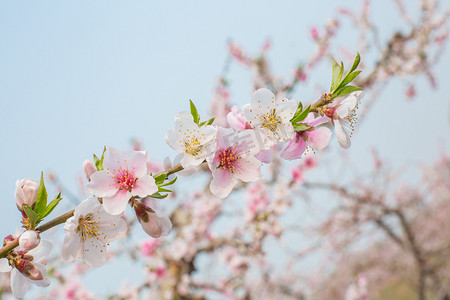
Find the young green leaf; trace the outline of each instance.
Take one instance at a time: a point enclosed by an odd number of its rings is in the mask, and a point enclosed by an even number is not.
[[[349,72],[350,73],[354,71],[358,66],[360,62],[360,56],[358,52],[357,53],[357,54],[355,58],[352,66]]]
[[[94,163],[98,171],[101,171],[102,169],[101,162],[99,158],[94,154],[93,155]]]
[[[339,97],[341,97],[351,93],[355,91],[358,91],[362,89],[359,87],[351,86],[347,86],[342,88],[334,94],[333,93],[332,99]]]
[[[299,104],[295,113],[292,119],[291,120],[292,123],[292,120],[296,119],[301,113],[303,108],[302,102],[299,102]]]
[[[43,172],[41,172],[40,184],[39,186],[37,200],[35,205],[34,208],[35,213],[38,215],[44,210],[47,204],[47,201],[48,195],[45,187],[44,180]]]
[[[336,90],[337,91],[344,87],[349,83],[361,73],[361,71],[355,71],[357,72],[352,72],[347,74],[346,76],[342,81],[339,86]]]
[[[155,177],[155,182],[157,186],[158,184],[158,186],[162,184],[166,178],[167,177],[167,173],[162,173],[160,174]]]
[[[295,131],[305,131],[311,128],[309,125],[305,124],[298,123],[293,125]]]
[[[62,199],[61,197],[61,193],[59,193],[46,207],[44,211],[38,216],[38,220],[41,221],[41,220],[49,215],[59,203]]]
[[[163,192],[168,193],[173,191],[160,187],[158,187],[158,193],[159,193]]]
[[[150,197],[158,199],[162,199],[167,197],[168,195],[169,194],[161,195],[161,194],[157,192],[158,193],[155,193],[151,195],[149,195]]]
[[[198,124],[199,124],[200,117],[199,116],[198,112],[194,104],[191,100],[189,100],[190,102],[190,108],[191,114],[193,117],[195,123]]]
[[[94,153],[93,156],[94,162],[96,167],[98,171],[100,171],[104,170],[103,167],[104,154],[106,150],[106,146],[105,146],[100,160]]]
[[[164,186],[168,186],[173,184],[177,181],[177,177],[174,178],[174,179],[169,182],[168,182],[164,184],[159,185],[162,187]]]
[[[311,105],[309,105],[305,110],[291,120],[291,123],[294,124],[295,124],[304,120],[310,111]]]
[[[34,227],[36,225],[37,219],[37,215],[34,210],[30,207],[26,205],[23,206],[24,211],[28,217],[28,218],[30,221],[31,227]]]

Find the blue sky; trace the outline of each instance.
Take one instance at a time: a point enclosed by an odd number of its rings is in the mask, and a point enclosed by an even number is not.
[[[175,114],[188,108],[188,99],[194,100],[201,114],[206,115],[213,88],[225,60],[227,40],[232,39],[255,55],[268,37],[272,39],[273,47],[269,54],[274,72],[286,79],[298,63],[307,61],[315,47],[309,37],[309,28],[314,25],[321,26],[337,12],[337,7],[361,7],[362,1],[295,1],[204,1],[0,1],[0,138],[2,142],[0,157],[2,202],[1,236],[11,233],[18,224],[19,218],[14,199],[15,180],[22,178],[38,178],[41,170],[55,172],[71,190],[76,191],[76,176],[80,174],[82,161],[101,151],[105,144],[125,150],[133,137],[141,138],[152,156],[159,159],[176,154],[164,142],[165,132],[171,128]],[[450,55],[447,50],[434,70],[438,79],[439,90],[433,90],[423,75],[416,80],[418,96],[414,101],[406,101],[403,94],[406,86],[404,81],[395,80],[380,94],[380,99],[359,129],[349,153],[360,167],[367,166],[371,148],[375,147],[396,165],[424,162],[437,157],[442,150],[448,153],[450,143],[449,116],[449,86],[445,84],[450,63]],[[391,1],[378,1],[373,8],[375,23],[380,24],[381,41],[385,41],[394,28],[403,28]],[[250,100],[250,73],[233,64],[229,74],[233,102],[242,105]],[[313,82],[327,86],[331,67],[322,64],[318,71],[312,74],[309,82],[295,94],[303,100],[315,98]],[[357,51],[354,32],[347,21],[338,38],[338,44]],[[364,58],[369,65],[375,63],[372,57]],[[410,12],[417,8],[411,4]]]

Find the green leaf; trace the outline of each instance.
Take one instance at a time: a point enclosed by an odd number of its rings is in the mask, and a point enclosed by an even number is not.
[[[155,182],[157,186],[158,184],[158,186],[162,184],[165,180],[167,176],[167,173],[163,172],[165,173],[162,173],[158,175],[155,178]]]
[[[206,125],[210,125],[214,122],[215,118],[214,116],[213,118],[209,119],[206,123]]]
[[[311,105],[310,104],[307,108],[296,117],[294,117],[291,121],[292,124],[295,124],[304,120],[308,114],[310,110]]]
[[[200,117],[199,116],[198,112],[194,104],[191,100],[189,100],[190,102],[190,108],[191,114],[193,117],[195,123],[198,124],[199,124]]]
[[[23,206],[24,211],[28,217],[28,218],[30,221],[31,227],[34,227],[36,224],[37,219],[37,215],[34,210],[30,207],[26,205]]]
[[[298,123],[293,125],[295,131],[305,131],[311,128],[312,127],[306,124],[304,124]]]
[[[332,99],[339,97],[341,97],[351,93],[355,91],[358,91],[362,89],[360,87],[350,86],[346,86],[341,89],[334,94],[333,93]]]
[[[162,187],[164,186],[168,186],[173,184],[177,181],[177,177],[174,178],[174,179],[169,182],[168,182],[164,184],[159,185]]]
[[[344,69],[342,61],[340,66],[333,58],[332,61],[332,78],[330,92],[331,93],[334,91],[339,84],[340,80],[341,80]]]
[[[61,193],[59,193],[46,207],[44,211],[38,216],[38,220],[40,221],[51,213],[54,209],[59,203],[62,199],[61,197]]]
[[[103,165],[104,158],[104,154],[106,150],[106,146],[105,146],[100,160],[94,153],[93,156],[95,165],[98,171],[100,171],[104,170]]]
[[[151,195],[149,195],[150,197],[158,199],[162,199],[167,197],[168,195],[169,194],[161,195],[161,194],[157,192],[158,193],[155,193]]]
[[[302,102],[299,102],[299,104],[295,113],[292,119],[291,120],[292,123],[292,120],[296,119],[301,113],[303,108]]]
[[[48,195],[45,187],[44,180],[43,172],[41,172],[40,184],[39,186],[37,199],[36,203],[34,207],[34,212],[38,215],[43,212],[47,204],[47,201]]]
[[[160,187],[158,189],[158,193],[164,192],[167,193],[169,193],[173,191]]]
[[[358,66],[360,62],[360,56],[358,52],[357,53],[357,54],[355,58],[352,66],[350,71],[348,72],[350,73],[354,71]]]
[[[360,71],[355,71],[357,72],[348,73],[344,79],[342,81],[337,89],[338,90],[344,87],[349,83],[362,72]]]
[[[93,155],[94,163],[98,171],[99,171],[103,170],[100,168],[102,168],[100,159],[94,154]]]

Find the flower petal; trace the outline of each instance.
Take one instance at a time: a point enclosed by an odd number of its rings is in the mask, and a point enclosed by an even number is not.
[[[280,155],[283,159],[290,160],[299,159],[306,148],[307,145],[305,141],[299,136],[297,141],[296,142],[297,137],[290,141],[285,148],[281,151]]]
[[[137,179],[133,187],[132,192],[131,192],[133,196],[145,197],[154,193],[158,191],[158,187],[155,183],[155,179],[151,176],[150,175],[146,175]]]
[[[347,149],[351,146],[351,141],[347,133],[343,127],[339,119],[338,119],[334,121],[335,127],[335,132],[337,139],[338,142],[342,148]]]
[[[262,150],[254,156],[262,162],[267,164],[271,163],[271,162],[273,158],[273,150],[271,149],[265,149],[267,150]]]
[[[136,151],[130,150],[124,154],[124,162],[125,166],[122,166],[123,169],[127,169],[133,172],[134,172],[134,176],[138,178],[143,176],[148,175],[147,170],[148,155],[146,151]]]
[[[359,100],[363,97],[364,93],[360,91],[358,91],[350,94],[340,103],[338,108],[337,108],[336,112],[340,118],[344,118],[354,109],[356,105],[358,100]]]
[[[264,107],[264,111],[267,107],[268,110],[276,108],[276,105],[275,96],[269,89],[265,88],[261,88],[257,90],[252,94],[252,96],[251,103],[252,107],[256,108],[260,106]]]
[[[111,147],[107,147],[106,151],[104,153],[103,167],[105,171],[106,170],[110,169],[111,170],[118,169],[119,166],[122,159],[119,153],[115,148]]]
[[[194,156],[187,153],[184,153],[184,154],[181,160],[181,164],[185,170],[186,169],[187,169],[198,166],[199,165],[203,162],[204,158],[202,157],[198,158]]]
[[[140,222],[145,232],[151,236],[155,238],[157,238],[161,236],[165,236],[169,234],[172,228],[172,224],[169,218],[165,216],[160,216],[155,213],[148,213],[149,220],[145,223],[140,220],[139,222]]]
[[[183,148],[181,141],[180,143],[181,137],[180,137],[172,130],[168,130],[165,138],[166,142],[171,148],[180,153],[183,152],[184,152],[184,146]]]
[[[219,168],[214,170],[213,169],[212,174],[213,178],[210,184],[210,189],[212,193],[216,196],[220,198],[224,198],[228,196],[232,190],[236,182],[230,172],[222,168]]]
[[[262,162],[257,159],[253,157],[250,157],[246,158],[240,159],[237,165],[235,165],[235,178],[237,178],[245,182],[253,182],[258,180],[262,178],[262,175],[260,169],[261,163]]]
[[[119,216],[114,216],[115,218],[109,222],[106,222],[104,216],[108,214],[106,212],[101,218],[101,223],[99,226],[99,231],[103,235],[99,236],[99,238],[102,243],[110,243],[124,236],[127,230],[127,224],[125,220],[121,217]]]
[[[295,100],[283,99],[277,101],[278,106],[277,111],[277,115],[282,119],[283,123],[288,123],[293,118],[298,106],[298,102]]]
[[[50,285],[50,281],[47,277],[47,273],[45,265],[39,263],[35,263],[34,265],[40,272],[43,276],[44,278],[40,280],[33,280],[32,282],[37,285],[43,287],[47,287]]]
[[[320,127],[311,132],[308,132],[308,141],[311,146],[315,149],[320,150],[326,147],[328,144],[332,134],[330,129],[329,129],[325,127]]]
[[[106,261],[107,257],[107,252],[106,245],[102,244],[99,240],[95,239],[88,239],[90,240],[83,243],[84,247],[82,251],[83,251],[83,258],[86,263],[93,267],[99,267],[103,265]]]
[[[28,290],[30,286],[25,276],[20,273],[17,269],[13,269],[11,272],[11,289],[13,293],[16,298],[23,298]]]
[[[306,123],[310,126],[312,126],[314,127],[325,123],[329,121],[331,119],[326,116],[322,116],[324,117],[318,117],[314,119],[313,119],[309,122],[304,122]],[[308,116],[312,114],[314,113],[309,113]]]
[[[242,130],[246,128],[246,124],[247,120],[244,114],[237,106],[233,106],[230,111],[227,115],[226,119],[231,128],[238,130]]]
[[[66,231],[66,235],[61,249],[62,251],[62,258],[64,262],[70,262],[75,260],[78,258],[82,257],[82,240],[81,240],[79,235],[73,236],[69,235],[67,230]],[[69,232],[72,232],[71,228],[70,230]],[[66,225],[65,228],[66,230]]]
[[[118,215],[124,212],[128,203],[128,200],[132,197],[131,193],[125,190],[119,190],[114,196],[110,197],[103,197],[103,207],[108,214],[114,215]]]
[[[112,176],[108,174],[108,171],[101,171],[95,172],[91,177],[91,181],[87,185],[87,187],[91,193],[98,197],[110,197],[114,195],[117,191],[116,183]]]
[[[89,197],[89,198],[83,201],[76,207],[74,215],[77,216],[84,216],[93,211],[95,207],[101,205],[97,197]]]
[[[13,269],[12,268],[9,264],[7,259],[5,258],[1,258],[0,261],[0,272],[9,272]]]
[[[46,240],[41,240],[41,241],[37,247],[29,251],[28,250],[28,254],[32,255],[34,259],[32,260],[39,263],[41,263],[42,260],[46,259],[50,252],[53,247],[53,245],[50,241]]]

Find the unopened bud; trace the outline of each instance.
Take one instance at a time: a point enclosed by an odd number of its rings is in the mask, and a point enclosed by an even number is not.
[[[4,241],[5,243],[14,241],[15,239],[15,237],[11,234],[7,235],[4,239]]]
[[[15,265],[16,269],[20,272],[25,276],[32,280],[40,280],[44,279],[43,275],[35,266],[35,265],[28,260],[24,259],[20,259]]]
[[[17,180],[16,183],[16,189],[15,193],[16,203],[19,209],[19,210],[23,211],[23,206],[26,205],[31,207],[36,203],[38,194],[39,187],[39,183],[31,179],[23,179],[21,180]]]
[[[33,249],[39,245],[40,241],[40,237],[38,233],[36,231],[32,230],[27,230],[20,236],[19,243],[20,246],[27,251]]]
[[[94,165],[90,160],[85,160],[83,163],[83,168],[87,179],[88,179],[89,182],[91,177],[93,173],[97,172],[97,170]]]
[[[328,107],[324,112],[325,115],[331,119],[333,119],[335,111],[336,111],[336,107]]]

